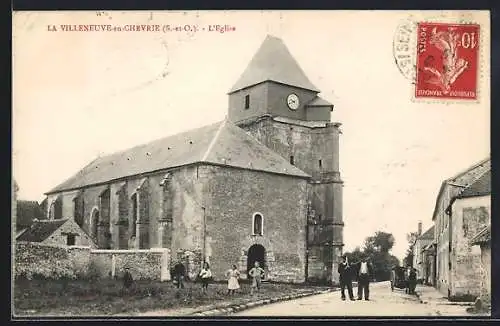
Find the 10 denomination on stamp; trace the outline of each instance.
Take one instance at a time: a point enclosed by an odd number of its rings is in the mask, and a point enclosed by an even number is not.
[[[480,30],[479,25],[471,24],[418,23],[417,32],[417,74],[415,92],[415,98],[466,99],[473,100],[477,99]]]

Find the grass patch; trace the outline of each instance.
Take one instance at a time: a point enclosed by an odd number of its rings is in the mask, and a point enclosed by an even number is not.
[[[241,289],[233,296],[227,296],[227,282],[210,284],[207,293],[202,293],[201,284],[190,282],[185,282],[185,288],[179,290],[170,282],[146,281],[135,281],[134,288],[125,291],[120,280],[107,279],[101,280],[70,280],[64,281],[36,279],[36,280],[16,280],[14,288],[14,307],[16,315],[61,315],[84,316],[98,316],[120,314],[133,314],[152,310],[194,307],[223,303],[240,304],[273,296],[288,295],[314,288],[326,288],[324,287],[313,287],[300,284],[265,283],[257,295],[250,295],[250,284],[246,282],[240,282]]]

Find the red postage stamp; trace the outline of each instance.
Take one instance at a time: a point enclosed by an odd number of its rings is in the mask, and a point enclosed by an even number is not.
[[[478,71],[480,31],[479,25],[470,24],[419,23],[417,30],[417,58],[416,63],[417,73],[415,87],[415,98],[423,98],[460,99],[473,100],[477,99]]]

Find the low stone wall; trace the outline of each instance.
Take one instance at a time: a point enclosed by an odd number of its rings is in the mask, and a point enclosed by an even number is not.
[[[17,242],[15,249],[15,276],[29,278],[38,277],[55,279],[66,278],[121,277],[125,267],[129,268],[134,279],[145,279],[166,281],[170,280],[170,253],[168,249],[161,248],[145,250],[96,250],[89,247],[65,247],[25,242]]]

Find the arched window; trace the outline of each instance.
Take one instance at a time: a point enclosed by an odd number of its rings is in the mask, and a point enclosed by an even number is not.
[[[90,233],[92,238],[97,239],[97,235],[99,219],[100,217],[99,211],[96,207],[92,210],[91,214],[90,223]]]
[[[130,237],[135,237],[136,235],[136,228],[138,217],[138,212],[139,214],[138,207],[138,198],[137,193],[134,193],[131,198],[132,204],[132,220],[131,227],[130,231],[131,231]]]
[[[256,213],[253,215],[252,222],[252,235],[258,235],[262,236],[263,234],[263,217],[261,213]]]

